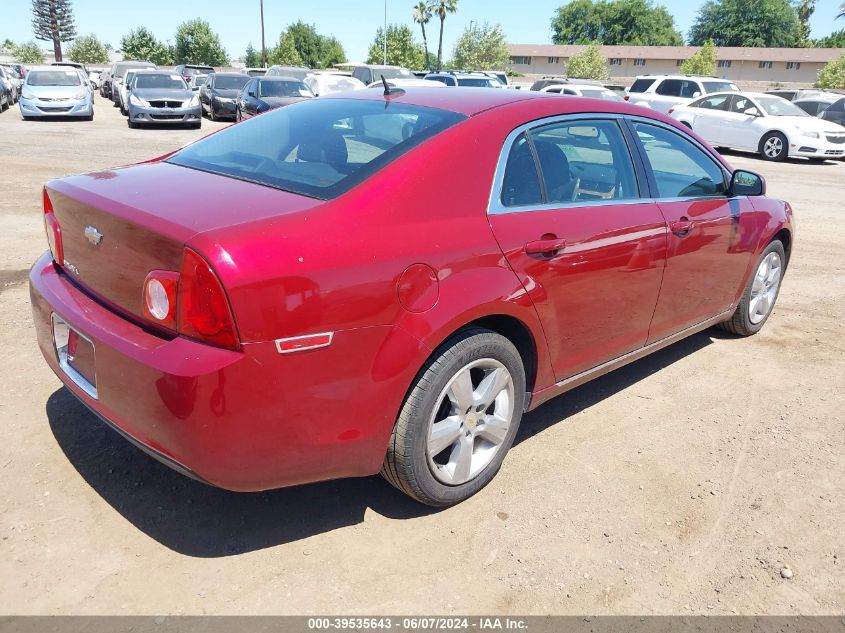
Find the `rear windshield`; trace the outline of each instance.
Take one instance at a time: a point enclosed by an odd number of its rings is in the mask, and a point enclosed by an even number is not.
[[[191,76],[201,74],[206,74],[213,73],[214,69],[211,67],[185,67],[182,71],[182,76]]]
[[[127,71],[133,68],[137,69],[148,68],[153,69],[154,67],[150,64],[143,64],[139,63],[137,64],[120,64],[116,66],[113,75],[117,78],[122,78],[126,76]]]
[[[248,75],[235,76],[223,76],[217,75],[214,80],[214,88],[222,90],[241,90],[250,79]]]
[[[595,98],[614,101],[623,101],[623,99],[615,93],[609,90],[605,90],[581,89],[582,96],[591,98]]]
[[[465,87],[499,87],[500,83],[496,80],[489,78],[458,78],[458,85]]]
[[[705,92],[708,94],[731,91],[738,91],[738,87],[734,83],[723,81],[704,81],[702,82]]]
[[[637,79],[632,85],[629,89],[629,93],[634,93],[645,92],[657,79]]]
[[[363,101],[339,99],[314,99],[271,111],[220,131],[183,149],[167,159],[169,163],[253,182],[320,199],[331,199],[344,193],[423,141],[466,118],[454,112],[382,101]]]
[[[302,81],[268,80],[259,81],[259,97],[312,97],[313,93],[310,90]]]
[[[43,70],[31,71],[27,76],[27,83],[31,86],[77,86],[81,84],[79,73],[73,68],[68,70]]]
[[[267,73],[266,69],[252,69],[248,71],[247,70],[247,75],[251,77],[259,76],[263,76]]]
[[[408,70],[404,68],[380,68],[376,69],[372,69],[375,79],[378,80],[383,76],[385,79],[412,78],[413,74]]]
[[[187,87],[183,79],[180,75],[167,73],[168,74],[137,74],[135,80],[134,89],[156,89],[173,90],[186,89]]]

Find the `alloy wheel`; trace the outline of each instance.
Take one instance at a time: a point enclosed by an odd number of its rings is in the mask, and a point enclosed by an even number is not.
[[[779,157],[784,149],[784,144],[782,139],[778,136],[772,136],[765,141],[763,149],[765,155],[769,158],[775,159]]]
[[[511,374],[503,364],[493,358],[484,358],[472,362],[460,369],[450,380],[438,398],[429,423],[426,450],[429,467],[435,478],[443,484],[455,486],[463,484],[480,474],[491,462],[505,441],[514,417],[514,383]]]
[[[753,280],[749,305],[749,320],[755,325],[767,317],[774,305],[782,275],[782,261],[780,255],[776,252],[770,252],[761,262],[758,267]]]

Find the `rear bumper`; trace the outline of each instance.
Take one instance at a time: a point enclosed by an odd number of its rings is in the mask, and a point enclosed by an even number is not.
[[[54,266],[47,252],[35,264],[30,274],[30,294],[38,343],[45,360],[68,389],[102,419],[159,460],[185,474],[223,488],[239,491],[254,491],[341,477],[371,475],[379,470],[408,378],[401,371],[385,375],[379,352],[388,340],[411,353],[417,349],[417,341],[388,326],[337,332],[331,348],[280,356],[273,342],[244,344],[241,351],[220,349],[182,337],[167,340],[153,334],[104,307],[81,290]],[[52,318],[53,313],[94,343],[96,362],[96,399],[78,386],[60,366],[53,341]]]

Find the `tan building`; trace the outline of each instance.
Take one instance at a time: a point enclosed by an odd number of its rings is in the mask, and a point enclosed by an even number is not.
[[[845,54],[845,49],[815,48],[774,48],[718,47],[717,52],[718,67],[715,75],[746,84],[798,84],[809,85],[815,82],[819,70],[827,63]],[[701,48],[699,47],[645,46],[602,46],[602,53],[608,60],[610,74],[613,79],[629,80],[639,75],[652,74],[674,74],[679,72],[681,63]],[[527,75],[564,75],[570,57],[583,51],[587,47],[583,45],[533,45],[509,44],[511,63],[514,71]]]

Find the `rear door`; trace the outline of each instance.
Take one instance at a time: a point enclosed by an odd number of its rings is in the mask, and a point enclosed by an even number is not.
[[[753,237],[760,234],[756,227],[753,207],[746,197],[727,198],[729,174],[707,150],[686,134],[667,125],[649,120],[635,120],[631,123],[643,155],[653,195],[669,226],[666,266],[659,298],[648,338],[649,344],[722,313],[730,307],[738,290],[755,245]]]
[[[521,127],[510,134],[500,161],[489,210],[489,220],[497,241],[536,307],[545,332],[557,380],[562,380],[644,346],[663,274],[667,227],[659,208],[641,192],[640,183],[645,177],[641,166],[633,160],[629,145],[633,140],[619,118],[608,115],[577,115],[550,119]]]
[[[689,106],[694,113],[693,130],[711,145],[717,145],[725,142],[724,123],[728,113],[731,95],[721,94],[699,100]]]

